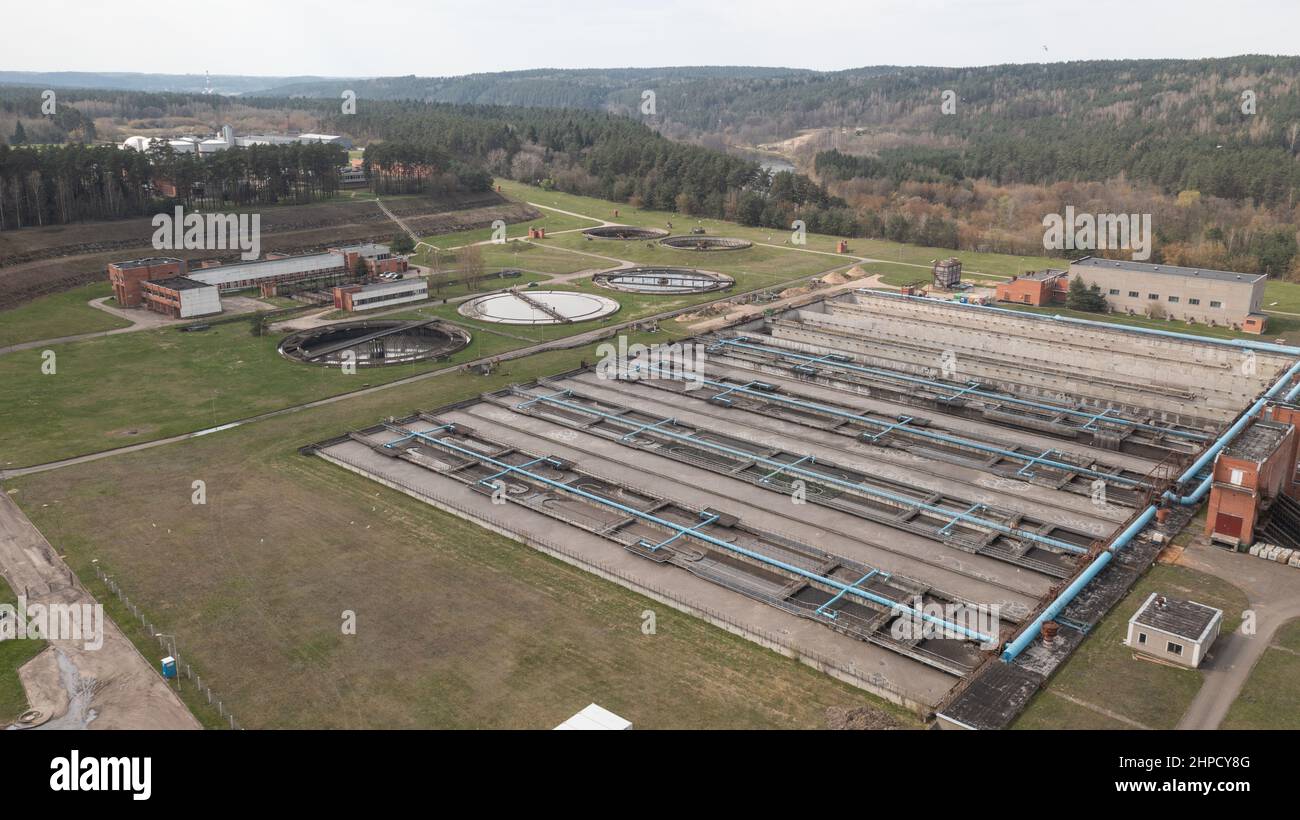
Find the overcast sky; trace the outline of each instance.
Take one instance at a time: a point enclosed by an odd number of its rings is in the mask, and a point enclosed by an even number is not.
[[[1087,59],[1227,56],[1246,53],[1300,54],[1300,0],[815,0],[644,0],[536,0],[527,3],[510,0],[220,0],[204,3],[107,2],[103,0],[18,0],[4,4],[0,69],[40,71],[70,70],[273,75],[381,76],[410,74],[436,76],[543,67],[604,67],[694,65],[765,65],[829,70],[879,64],[960,66]]]

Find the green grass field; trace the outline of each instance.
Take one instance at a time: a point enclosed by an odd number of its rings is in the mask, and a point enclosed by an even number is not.
[[[1289,622],[1278,629],[1273,638],[1272,644],[1292,652],[1300,653],[1300,618]]]
[[[11,723],[29,707],[23,687],[18,675],[18,669],[42,651],[46,645],[44,640],[14,639],[0,642],[0,729]],[[15,607],[18,599],[3,577],[0,577],[0,603]]]
[[[350,473],[295,451],[300,445],[418,407],[429,408],[593,360],[594,346],[507,362],[491,377],[456,374],[175,444],[13,480],[17,500],[83,579],[94,577],[90,562],[99,558],[160,630],[175,636],[245,727],[518,727],[549,728],[595,700],[643,728],[814,728],[824,726],[828,707],[875,707],[905,726],[917,726],[913,717],[802,665]],[[340,635],[340,615],[347,608],[358,614],[358,638]],[[197,477],[208,483],[208,505],[190,504],[190,483]],[[657,614],[657,635],[641,634],[641,613],[650,608]],[[666,340],[676,331],[668,329],[644,340]]]
[[[88,305],[89,300],[112,295],[111,287],[105,282],[91,284],[41,298],[13,309],[0,311],[0,348],[14,344],[115,329],[129,326],[130,322]]]
[[[581,218],[555,212],[543,212],[542,216],[536,219],[507,224],[506,240],[526,238],[530,227],[544,228],[550,233],[591,227],[600,223],[595,220]],[[493,229],[489,227],[423,237],[421,241],[440,249],[448,249],[470,244],[485,242],[493,238]],[[421,248],[413,260],[420,264],[427,264],[428,252],[427,248]]]
[[[476,283],[474,287],[465,283],[435,288],[431,281],[429,303],[439,303],[443,300],[467,295],[484,293],[519,286],[524,286],[532,282],[543,282],[552,278],[547,274],[527,272],[518,277],[505,279],[497,278],[485,279]]]
[[[1087,730],[1133,730],[1132,725],[1088,708],[1080,706],[1050,688],[1036,695],[1029,709],[1019,717],[1013,728],[1021,730],[1054,729]]]
[[[511,349],[524,343],[492,334],[477,334],[471,345],[444,363],[429,362],[358,370],[355,375],[343,375],[338,368],[325,368],[289,361],[275,351],[282,335],[254,337],[245,322],[234,322],[199,333],[182,333],[173,328],[138,332],[55,346],[57,372],[49,376],[41,372],[41,350],[22,351],[0,357],[0,377],[9,387],[0,394],[0,452],[4,467],[25,466],[201,429],[302,402],[343,393]]]
[[[1286,281],[1273,280],[1266,283],[1263,304],[1265,311],[1271,311],[1300,314],[1300,284]],[[1270,319],[1270,323],[1275,320]]]
[[[724,272],[750,281],[756,286],[765,286],[853,264],[854,259],[827,253],[811,253],[789,248],[757,245],[743,250],[704,252],[675,249],[653,242],[588,239],[582,234],[566,234],[538,241],[546,246],[628,260],[638,264],[687,267]],[[592,266],[599,265],[601,260],[593,259]]]
[[[1176,668],[1134,658],[1132,650],[1123,645],[1128,621],[1144,600],[1154,591],[1189,598],[1224,610],[1223,634],[1236,631],[1249,600],[1239,589],[1215,577],[1178,566],[1159,565],[1150,570],[1088,636],[1013,725],[1017,729],[1117,728],[1130,725],[1067,699],[1071,698],[1112,712],[1150,728],[1174,729],[1202,685],[1202,671]]]
[[[0,357],[0,377],[12,388],[0,395],[0,414],[9,422],[0,429],[0,467],[24,466],[178,434],[357,389],[363,383],[378,384],[443,366],[435,363],[394,366],[344,376],[336,369],[318,368],[287,361],[275,352],[280,337],[251,337],[246,323],[233,321],[194,335],[166,329],[131,333],[55,346],[57,373],[42,374],[40,351],[23,351]],[[537,328],[507,327],[464,320],[453,305],[428,305],[419,314],[450,319],[471,328],[477,340],[450,360],[454,363],[499,353],[527,344],[557,339],[592,329],[718,298],[718,294],[665,297],[600,291],[621,303],[621,311],[601,322]],[[838,263],[838,257],[768,249],[737,252],[755,256],[720,267],[734,271],[737,293],[820,271]],[[562,289],[595,290],[588,280],[562,286]],[[796,259],[782,273],[781,255]],[[585,263],[591,257],[570,253]],[[750,266],[762,272],[741,271]]]
[[[1283,625],[1274,636],[1271,645],[1257,663],[1221,725],[1223,729],[1265,729],[1300,730],[1300,710],[1295,706],[1300,700],[1300,618]]]
[[[661,211],[634,209],[628,205],[542,189],[511,181],[498,179],[504,193],[521,200],[630,225],[667,229],[667,222],[673,222],[673,233],[685,233],[695,226],[704,227],[709,234],[744,238],[752,241],[784,245],[790,237],[790,231],[765,228],[749,228],[720,220],[702,219]],[[1008,277],[1028,270],[1062,266],[1064,259],[1028,256],[1023,257],[932,248],[878,240],[855,238],[849,240],[850,255],[924,266],[922,274],[927,276],[931,261],[957,254],[968,271]],[[805,249],[833,252],[840,237],[809,233]],[[619,216],[612,215],[617,208]],[[720,254],[709,253],[710,258]]]
[[[519,240],[513,240],[503,245],[491,245],[483,246],[484,265],[489,271],[510,268],[544,274],[565,274],[590,269],[599,269],[605,267],[599,261],[586,256]],[[454,263],[448,267],[456,268]]]

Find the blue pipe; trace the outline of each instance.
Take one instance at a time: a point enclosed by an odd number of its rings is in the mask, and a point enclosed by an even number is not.
[[[712,346],[710,350],[719,346],[749,349],[773,353],[792,359],[822,364],[834,369],[847,370],[930,387],[950,390],[954,386],[938,381],[840,361],[828,360],[824,357],[815,357],[782,348],[750,343],[742,336],[735,339],[724,339]],[[957,394],[967,393],[1002,402],[1085,418],[1095,422],[1096,414],[1063,406],[1033,401],[1006,394],[980,390],[968,386]],[[1177,437],[1201,440],[1209,439],[1209,435],[1186,430],[1178,430],[1117,417],[1105,418],[1104,422],[1156,432]]]
[[[384,424],[386,428],[394,432],[427,440],[458,453],[518,474],[548,486],[618,510],[634,517],[649,521],[679,534],[695,538],[722,549],[739,554],[855,596],[943,627],[984,643],[994,642],[995,638],[914,609],[904,604],[855,587],[747,549],[698,531],[606,498],[495,459],[480,452],[457,445],[446,439],[441,439],[394,425]]]
[[[1039,633],[1042,623],[1054,617],[1068,605],[1083,587],[1099,573],[1111,559],[1112,554],[1127,545],[1155,516],[1157,508],[1153,503],[1075,579],[1014,641],[1008,644],[1001,657],[1004,662],[1011,662],[1030,644]],[[1258,415],[1270,400],[1277,396],[1300,371],[1300,361],[1297,361],[1232,425],[1180,476],[1179,483],[1191,480]],[[1212,475],[1206,477],[1191,494],[1182,497],[1169,490],[1164,493],[1163,499],[1186,506],[1197,503],[1204,498],[1212,483]],[[1287,400],[1300,393],[1300,384],[1287,393]]]
[[[1292,379],[1300,374],[1300,362],[1295,362],[1263,396],[1259,399],[1210,447],[1179,477],[1179,484],[1193,480],[1202,470],[1211,465],[1215,457],[1260,413],[1270,400],[1276,398]],[[1214,478],[1210,475],[1205,477],[1192,493],[1182,497],[1168,490],[1163,496],[1168,500],[1186,507],[1200,502],[1208,492]],[[1289,402],[1293,396],[1300,395],[1300,384],[1288,391],[1283,400]]]
[[[901,421],[887,424],[852,412],[814,402],[789,397],[765,391],[752,390],[748,385],[738,386],[701,377],[691,381],[720,389],[725,388],[726,393],[734,392],[757,397],[766,401],[780,402],[842,418],[846,418],[883,429],[878,434],[867,436],[873,443],[879,438],[892,430],[900,429],[911,435],[968,448],[1025,462],[1025,469],[1037,463],[1067,472],[1077,473],[1131,487],[1144,486],[1143,482],[1110,473],[1106,473],[1081,466],[1044,458],[1050,450],[1036,457],[970,440],[913,427],[908,424],[912,419],[908,416]],[[652,364],[639,365],[657,371],[664,369]]]
[[[829,618],[833,620],[838,617],[837,612],[833,610],[827,611],[829,607],[841,598],[846,592],[842,590],[815,610],[815,614],[824,614]],[[857,587],[879,573],[879,570],[872,569],[851,586]],[[885,577],[890,577],[886,572]]]
[[[785,472],[801,475],[816,481],[835,485],[869,496],[873,496],[945,517],[954,516],[956,520],[968,521],[974,524],[1006,535],[1047,545],[1075,554],[1085,554],[1087,550],[1077,545],[973,516],[963,513],[958,513],[909,498],[844,480],[824,473],[817,472],[702,439],[665,430],[657,430],[656,433],[697,446],[705,447],[746,460],[778,468]],[[629,423],[626,419],[591,408],[547,396],[536,399],[601,418],[625,424]]]
[[[1111,560],[1115,551],[1124,547],[1154,518],[1157,508],[1153,505],[1147,508],[1106,550],[1099,554],[1079,576],[1013,641],[1007,645],[1001,657],[1004,662],[1011,662],[1031,643],[1039,633],[1043,623],[1053,618],[1069,604],[1074,598]]]

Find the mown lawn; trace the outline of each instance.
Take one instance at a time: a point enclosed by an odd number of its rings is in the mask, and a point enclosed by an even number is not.
[[[1300,651],[1300,618],[1287,623],[1275,634],[1271,645],[1257,663],[1221,725],[1225,729],[1300,729]]]
[[[526,238],[529,228],[545,228],[549,233],[590,227],[600,224],[597,220],[583,218],[550,211],[543,211],[543,215],[536,219],[507,224],[506,240]],[[490,226],[476,229],[423,237],[421,241],[440,249],[451,249],[465,245],[488,241],[493,238],[494,230]],[[421,264],[426,264],[428,250],[422,247],[413,260]]]
[[[42,640],[18,639],[0,641],[0,728],[11,723],[29,708],[25,692],[18,675],[18,669],[42,651],[47,644]],[[0,605],[17,606],[17,596],[7,584],[4,578],[0,576]]]
[[[784,246],[791,236],[791,231],[766,228],[749,228],[720,220],[699,219],[681,214],[632,208],[628,205],[552,191],[507,180],[497,179],[504,193],[521,200],[630,225],[667,229],[667,223],[671,221],[673,233],[685,233],[697,225],[714,235],[731,236]],[[955,255],[963,261],[965,270],[1006,277],[1028,270],[1063,266],[1064,259],[1041,256],[1017,256],[925,247],[872,239],[850,238],[849,254],[887,261],[916,264],[928,269],[933,260]],[[834,252],[840,237],[809,233],[804,249]]]
[[[88,305],[89,300],[112,295],[112,290],[106,281],[78,287],[64,292],[44,297],[12,309],[0,311],[0,348],[20,343],[109,330],[129,326],[130,322]]]
[[[94,576],[90,561],[98,558],[159,629],[171,635],[247,728],[551,728],[593,701],[611,709],[641,728],[821,728],[829,707],[880,709],[904,726],[917,726],[913,717],[800,664],[327,463],[298,453],[298,446],[419,407],[429,408],[593,360],[593,346],[507,362],[491,377],[456,374],[175,444],[13,480],[17,500],[83,579]],[[207,482],[207,505],[192,505],[189,486],[197,477]],[[357,636],[340,634],[342,611],[357,613]],[[641,634],[642,613],[649,608],[657,617],[656,635]],[[669,325],[659,334],[634,339],[665,341],[680,333]]]
[[[1202,686],[1203,672],[1166,666],[1134,657],[1133,651],[1123,644],[1129,620],[1152,591],[1190,599],[1224,610],[1223,634],[1234,632],[1249,601],[1243,592],[1219,578],[1182,567],[1159,565],[1151,569],[1089,635],[1014,724],[1014,728],[1111,728],[1108,724],[1121,722],[1055,695],[1065,695],[1108,710],[1151,728],[1173,729]]]
[[[131,333],[54,346],[56,371],[51,375],[43,374],[41,350],[27,350],[0,357],[0,379],[6,386],[0,397],[0,467],[24,466],[202,429],[298,403],[347,392],[518,347],[524,342],[489,333],[477,334],[470,346],[443,363],[428,362],[360,370],[349,376],[339,370],[289,361],[276,352],[281,335],[253,337],[246,322],[234,322],[197,333],[183,333],[173,328]]]

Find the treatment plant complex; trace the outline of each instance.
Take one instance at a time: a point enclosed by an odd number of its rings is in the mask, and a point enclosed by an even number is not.
[[[314,444],[305,451],[719,625],[954,728],[1005,728],[1211,492],[1214,464],[1257,430],[1283,430],[1257,446],[1285,461],[1269,489],[1253,495],[1252,515],[1268,517],[1273,495],[1296,496],[1295,400],[1300,393],[1300,351],[1266,343],[1219,340],[857,289],[685,340],[653,355],[603,362],[490,391],[475,399],[400,416]],[[617,274],[616,283],[634,286],[655,276]]]

